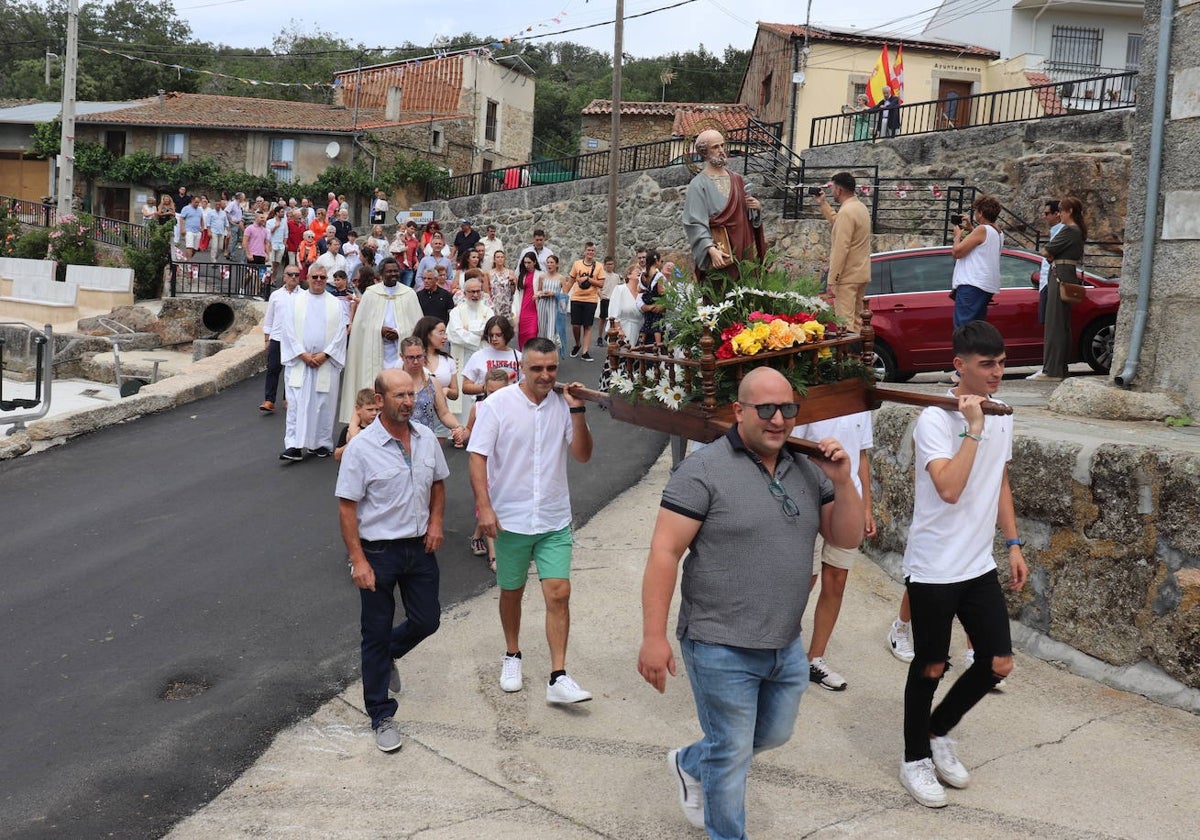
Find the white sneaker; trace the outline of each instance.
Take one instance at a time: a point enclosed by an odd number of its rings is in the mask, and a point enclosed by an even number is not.
[[[1025,377],[1026,380],[1031,380],[1035,381],[1041,379],[1043,375],[1043,371],[1044,370],[1040,369]]]
[[[504,692],[519,692],[523,688],[522,661],[520,657],[504,655],[499,685]]]
[[[975,659],[974,648],[967,648],[965,655],[966,662],[966,666],[968,669],[974,665]],[[1002,678],[994,685],[992,690],[997,691],[1002,690],[1006,684],[1006,680]]]
[[[932,759],[926,758],[911,762],[901,761],[899,775],[903,786],[918,803],[931,808],[946,807],[947,801],[944,789],[937,779]]]
[[[909,663],[914,659],[915,653],[912,644],[910,623],[902,622],[896,619],[888,632],[889,647],[893,655],[902,662]]]
[[[686,819],[693,827],[704,828],[704,797],[701,782],[683,770],[678,763],[678,755],[681,749],[671,749],[667,755],[667,761],[677,782],[679,801]]]
[[[828,667],[821,656],[810,660],[810,682],[818,684],[822,687],[832,691],[841,691],[846,689],[847,683],[843,677]]]
[[[570,704],[588,701],[592,699],[592,694],[582,688],[568,675],[562,675],[552,684],[547,684],[546,699],[547,703]]]
[[[956,788],[964,788],[968,786],[970,779],[970,774],[958,758],[955,751],[955,742],[947,736],[931,736],[930,741],[932,760],[938,778],[946,784]]]

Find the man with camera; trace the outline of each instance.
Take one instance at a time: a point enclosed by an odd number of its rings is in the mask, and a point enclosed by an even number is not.
[[[854,334],[861,332],[865,288],[871,278],[870,256],[871,246],[871,221],[869,211],[856,196],[856,181],[849,172],[839,172],[831,177],[832,194],[840,209],[835,212],[829,205],[823,190],[819,186],[808,189],[821,212],[831,224],[832,236],[829,259],[828,288],[835,295],[834,312]]]
[[[575,261],[564,285],[570,297],[570,313],[574,344],[571,356],[577,356],[583,347],[582,359],[591,362],[593,358],[588,351],[596,312],[606,275],[605,268],[595,260],[595,246],[593,242],[585,243],[583,259]]]

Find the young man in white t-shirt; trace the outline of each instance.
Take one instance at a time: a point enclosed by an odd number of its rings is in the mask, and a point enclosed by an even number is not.
[[[840,612],[848,573],[861,553],[858,548],[846,549],[831,545],[818,536],[814,558],[819,557],[821,586],[814,613],[808,655],[810,666],[810,682],[832,691],[846,690],[847,682],[841,675],[828,666],[824,660],[825,651]],[[871,412],[865,411],[796,426],[790,436],[811,441],[831,437],[840,442],[849,456],[853,481],[862,499],[865,512],[864,536],[869,539],[876,535],[876,526],[872,511],[871,498],[869,450],[873,448],[873,430]],[[814,572],[811,586],[816,585],[818,575]]]
[[[958,399],[958,411],[929,407],[920,414],[914,433],[916,480],[913,519],[903,561],[903,572],[911,608],[915,657],[910,664],[904,697],[904,754],[899,768],[902,784],[918,802],[930,808],[947,805],[943,783],[961,789],[969,784],[969,773],[957,757],[949,733],[962,717],[1013,669],[1013,661],[1007,609],[992,549],[998,523],[1008,550],[1010,589],[1021,590],[1029,574],[1022,554],[1007,466],[1012,454],[1012,416],[984,415],[981,404],[999,389],[1006,357],[1002,335],[992,324],[974,320],[954,331],[954,367],[961,381],[949,394]],[[931,713],[934,694],[946,668],[953,618],[958,618],[975,646],[974,662],[956,681]]]

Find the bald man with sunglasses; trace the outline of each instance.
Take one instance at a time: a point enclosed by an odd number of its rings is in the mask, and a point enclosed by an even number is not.
[[[683,565],[677,635],[704,735],[697,743],[667,753],[667,762],[686,820],[717,838],[744,838],[746,780],[754,753],[786,744],[792,734],[801,695],[809,683],[809,666],[800,630],[810,586],[816,535],[839,547],[856,547],[863,537],[863,504],[853,482],[849,455],[837,440],[827,437],[818,442],[823,459],[796,458],[784,447],[799,413],[792,387],[779,371],[759,366],[743,378],[734,407],[736,423],[723,438],[682,461],[664,490],[643,579],[643,639],[637,667],[644,679],[662,693],[677,668],[667,635],[668,614],[682,555],[691,549]]]

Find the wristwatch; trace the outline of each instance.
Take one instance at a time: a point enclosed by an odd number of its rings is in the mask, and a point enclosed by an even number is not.
[[[1005,545],[1008,549],[1014,546],[1024,546],[1025,542],[1023,539],[1018,537],[1018,538],[1005,539]]]

